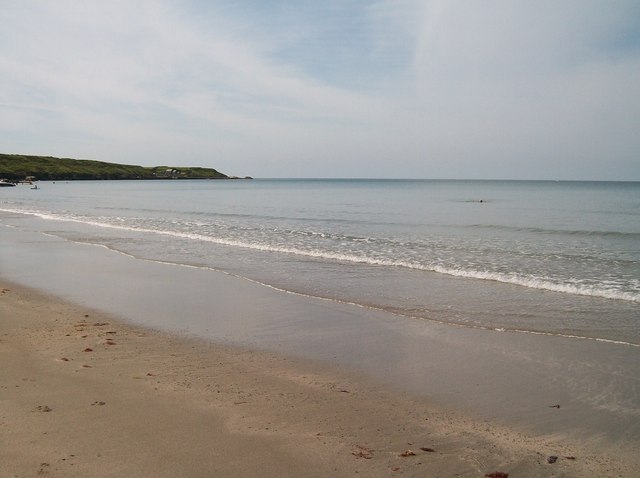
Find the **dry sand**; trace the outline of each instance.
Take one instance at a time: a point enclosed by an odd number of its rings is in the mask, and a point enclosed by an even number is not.
[[[637,476],[637,460],[623,453],[589,451],[560,437],[529,437],[519,432],[438,409],[429,403],[316,364],[238,348],[233,348],[129,326],[111,317],[5,282],[0,287],[0,477],[102,477],[106,476],[201,477],[224,476],[258,477],[313,476],[527,476]]]

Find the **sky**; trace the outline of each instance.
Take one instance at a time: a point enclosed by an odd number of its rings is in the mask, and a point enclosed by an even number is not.
[[[588,180],[640,180],[640,2],[636,0],[238,0],[234,1],[198,0],[0,0],[0,152],[80,158],[130,164],[213,167],[229,175],[261,177],[323,177]]]

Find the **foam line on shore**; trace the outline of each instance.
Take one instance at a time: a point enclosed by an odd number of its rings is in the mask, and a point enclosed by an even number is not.
[[[340,299],[308,294],[286,289],[224,270],[209,266],[186,264],[141,257],[117,249],[108,245],[74,240],[58,236],[51,233],[43,232],[41,234],[75,244],[86,245],[102,248],[114,253],[120,254],[131,259],[170,266],[212,271],[243,280],[280,292],[306,298],[325,301],[387,313],[399,317],[425,321],[448,326],[502,333],[512,333],[592,341],[614,345],[636,347],[640,348],[640,344],[631,342],[582,335],[557,333],[514,328],[495,327],[441,320],[432,318],[400,313],[398,311]]]
[[[523,276],[519,274],[448,267],[438,264],[421,264],[414,262],[395,260],[387,260],[359,255],[336,253],[327,251],[311,250],[254,243],[209,236],[203,234],[128,226],[88,220],[33,211],[26,211],[14,209],[0,208],[0,211],[31,215],[47,220],[66,221],[103,228],[139,233],[147,233],[218,244],[225,246],[242,248],[265,252],[271,252],[315,258],[324,259],[376,266],[398,267],[429,272],[470,279],[491,281],[528,288],[552,292],[613,300],[620,300],[629,302],[640,303],[640,294],[585,285],[564,283],[557,283],[550,279],[545,277]]]

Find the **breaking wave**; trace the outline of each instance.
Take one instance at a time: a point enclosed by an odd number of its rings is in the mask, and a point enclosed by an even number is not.
[[[362,251],[338,252],[313,248],[277,245],[232,238],[218,237],[199,233],[130,225],[125,223],[117,224],[70,216],[27,210],[0,208],[4,212],[32,215],[46,220],[67,221],[98,227],[140,233],[153,234],[222,245],[259,251],[293,255],[310,258],[376,266],[398,267],[424,271],[477,280],[483,280],[560,293],[627,301],[640,303],[640,292],[629,292],[606,286],[563,282],[559,279],[509,272],[486,271],[471,267],[460,267],[435,263],[421,263],[414,261],[377,257]],[[318,232],[311,235],[323,235]],[[366,238],[355,238],[359,240],[366,240]]]

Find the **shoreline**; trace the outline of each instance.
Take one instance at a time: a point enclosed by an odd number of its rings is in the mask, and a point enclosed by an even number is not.
[[[640,443],[640,398],[637,387],[640,371],[635,365],[640,357],[637,347],[557,337],[464,328],[396,316],[386,312],[292,294],[211,269],[140,259],[99,245],[67,240],[42,231],[43,220],[20,217],[20,226],[2,227],[0,258],[4,278],[90,308],[101,310],[135,325],[286,356],[312,360],[331,367],[354,371],[374,381],[492,421],[525,429],[530,434],[545,435],[570,432],[579,438],[602,437],[603,441]],[[554,413],[548,406],[562,403],[562,413]]]
[[[444,411],[423,400],[324,365],[280,355],[169,334],[127,324],[114,317],[2,279],[0,286],[2,377],[3,408],[0,447],[0,473],[4,476],[164,476],[326,476],[330,474],[374,476],[481,476],[499,471],[514,476],[632,476],[637,468],[630,455],[612,449],[601,455],[567,443],[563,436],[527,437],[518,431]],[[558,456],[556,463],[547,463],[550,456]]]
[[[244,476],[315,476],[332,474],[386,476],[398,473],[404,476],[480,476],[498,471],[516,476],[633,476],[640,463],[634,452],[640,444],[639,348],[591,341],[463,328],[395,316],[382,311],[292,294],[211,269],[136,258],[98,244],[62,239],[43,219],[6,215],[0,227],[0,288],[8,290],[0,294],[0,349],[6,366],[0,384],[4,406],[2,418],[7,437],[0,437],[0,463],[33,463],[33,456],[45,456],[41,463],[58,466],[57,476],[104,476],[115,475],[154,476],[209,476],[213,473]],[[103,473],[101,458],[87,449],[81,435],[97,450],[104,442],[116,461],[124,461],[127,473],[117,473],[110,462]],[[78,473],[63,467],[80,454],[84,457]],[[60,458],[57,444],[67,444],[75,450]],[[39,470],[22,468],[8,476],[36,474]],[[127,449],[143,443],[140,459]],[[548,456],[560,457],[555,463],[547,463]],[[408,449],[416,455],[401,456]]]

